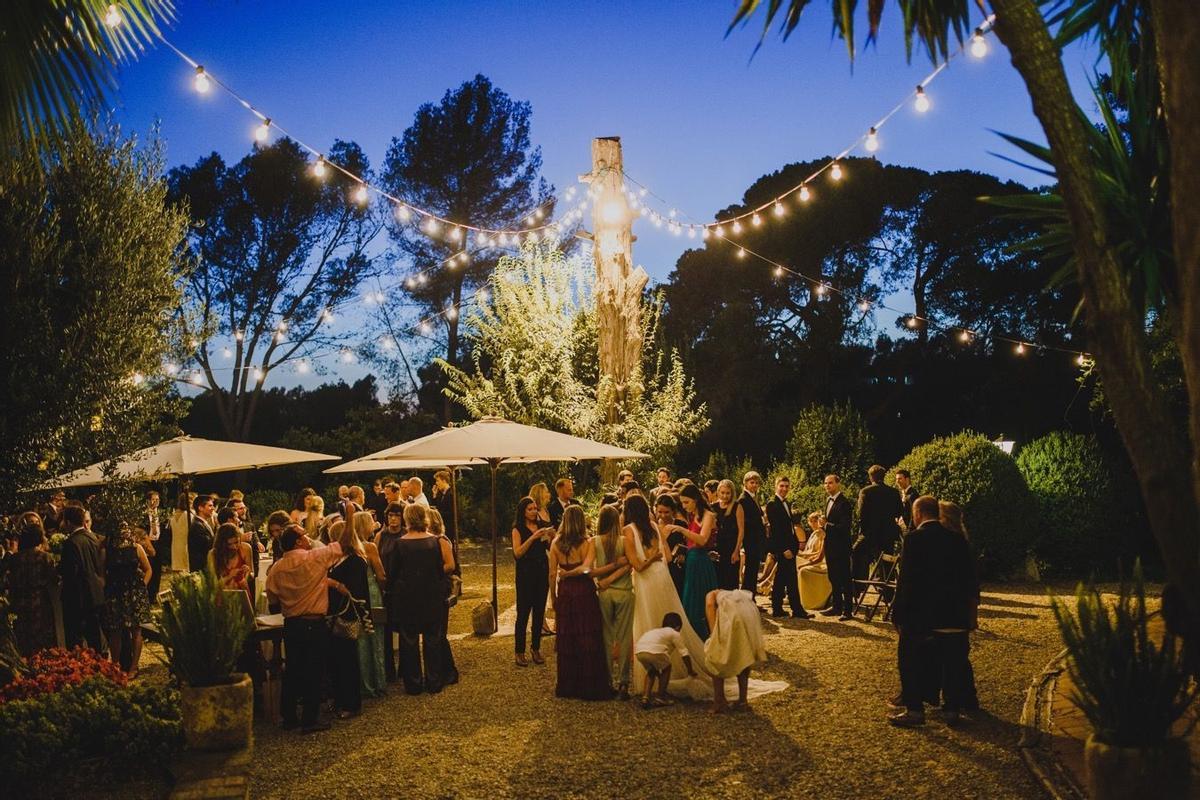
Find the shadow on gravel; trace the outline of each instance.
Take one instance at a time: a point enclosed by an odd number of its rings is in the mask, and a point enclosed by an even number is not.
[[[1033,619],[1038,619],[1038,614],[1012,611],[1007,611],[992,609],[981,605],[978,610],[978,614],[979,618]]]
[[[1006,597],[988,593],[981,594],[981,606],[993,606],[1036,609],[1046,609],[1047,603],[1034,603],[1009,599]]]

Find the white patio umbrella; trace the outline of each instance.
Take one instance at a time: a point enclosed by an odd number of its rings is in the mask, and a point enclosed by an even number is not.
[[[116,458],[113,472],[105,473],[111,462],[102,462],[65,474],[42,484],[38,489],[83,487],[102,485],[113,480],[128,479],[152,481],[316,461],[338,460],[339,456],[245,443],[219,441],[180,436],[150,447]]]
[[[532,426],[524,425],[494,417],[485,417],[476,422],[462,427],[446,428],[432,434],[363,457],[357,462],[380,461],[411,463],[415,460],[460,463],[484,463],[490,468],[493,585],[492,604],[494,625],[498,615],[497,562],[496,473],[501,463],[611,459],[622,460],[648,458],[646,454]]]

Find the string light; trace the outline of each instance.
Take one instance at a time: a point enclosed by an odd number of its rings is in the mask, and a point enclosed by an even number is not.
[[[914,101],[914,107],[917,112],[924,113],[928,111],[931,106],[931,102],[926,94],[922,85],[918,85],[916,89],[916,95]]]
[[[197,92],[201,94],[205,94],[209,92],[211,88],[211,81],[205,71],[203,66],[197,65],[195,69],[194,87]]]
[[[134,372],[131,377],[132,381],[134,385],[138,385],[142,384],[145,378],[143,374],[139,372]]]
[[[982,28],[976,28],[974,34],[971,39],[970,46],[970,54],[976,58],[983,58],[988,53],[988,45],[983,32]]]
[[[864,141],[864,147],[867,152],[877,152],[879,145],[877,130],[875,127],[871,127]]]
[[[411,218],[412,215],[410,210],[405,204],[398,204],[396,208],[395,215],[398,220],[403,223],[407,223]]]
[[[450,230],[448,238],[452,241],[457,242],[462,239],[462,229],[459,227],[455,227]]]
[[[920,325],[916,316],[909,316],[906,323],[910,329],[915,329]]]
[[[761,227],[762,223],[762,220],[759,214],[755,213],[752,218],[752,225],[755,227]]]
[[[739,234],[742,232],[743,228],[739,220],[735,220],[731,228],[733,234]]]
[[[739,259],[744,259],[746,256],[746,251],[743,247],[739,247],[736,254]]]
[[[255,129],[254,134],[255,140],[259,143],[264,143],[269,139],[270,135],[271,120],[266,117]]]
[[[194,370],[191,376],[191,382],[196,385],[202,385],[203,379],[201,372],[198,370]]]
[[[784,271],[782,267],[775,267],[774,274],[776,278],[782,278],[784,274]]]
[[[296,371],[301,374],[307,373],[309,367],[307,361],[301,359],[296,366]]]
[[[240,329],[235,332],[235,338],[238,342],[243,341],[244,335]]]
[[[319,156],[312,168],[312,172],[315,177],[323,180],[327,173],[327,169],[324,156]]]
[[[858,306],[859,310],[865,313],[869,311],[871,306],[869,301],[865,299],[859,301]]]
[[[799,197],[801,201],[807,203],[811,198],[811,192],[807,185],[802,185],[799,191]]]
[[[833,181],[840,181],[843,176],[843,170],[839,161],[834,161],[830,169],[830,176]]]
[[[335,316],[330,309],[327,308],[322,311],[321,318],[323,322],[329,323],[334,322]]]
[[[815,294],[819,297],[824,297],[826,294],[826,287],[823,283],[819,283],[814,287]]]
[[[964,343],[969,343],[971,340],[971,333],[966,330],[962,330],[959,336],[960,341]]]
[[[265,376],[261,369],[258,367],[253,368],[253,376],[256,383],[260,383],[264,380]]]
[[[785,213],[785,209],[782,203],[778,200],[776,200],[773,206],[773,212],[776,217],[782,217]]]
[[[121,24],[122,18],[118,8],[115,4],[109,4],[105,17],[105,23],[110,28],[116,28]]]
[[[1015,349],[1015,353],[1018,355],[1024,355],[1026,351],[1025,344],[1022,342],[1017,342]]]
[[[360,183],[353,193],[353,198],[359,205],[365,205],[369,199],[369,191],[367,185],[364,183]]]

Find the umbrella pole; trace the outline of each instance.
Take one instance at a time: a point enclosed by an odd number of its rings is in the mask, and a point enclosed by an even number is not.
[[[497,537],[496,494],[496,475],[499,463],[499,459],[489,459],[491,483],[491,516],[492,538],[492,574],[493,579],[492,592],[493,624],[494,632],[498,632],[498,606]]]
[[[455,564],[459,565],[459,520],[457,496],[457,487],[456,483],[457,467],[451,467],[450,470],[452,518],[454,535],[453,544],[453,551],[455,559]]]

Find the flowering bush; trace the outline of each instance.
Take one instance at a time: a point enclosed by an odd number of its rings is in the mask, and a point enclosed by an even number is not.
[[[45,795],[45,783],[61,777],[66,764],[74,773],[89,765],[127,778],[130,772],[152,770],[160,766],[183,746],[178,693],[170,688],[144,685],[122,686],[97,673],[77,684],[65,684],[62,690],[0,704],[0,780],[5,789],[36,783]]]
[[[95,650],[78,646],[72,650],[56,647],[37,652],[28,660],[29,671],[27,675],[19,676],[0,689],[0,703],[27,699],[61,691],[65,687],[78,685],[93,677],[100,677],[118,686],[126,686],[129,677],[114,663],[101,657]]]

